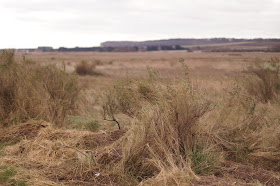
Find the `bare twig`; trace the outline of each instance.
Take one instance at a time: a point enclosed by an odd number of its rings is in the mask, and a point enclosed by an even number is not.
[[[118,126],[119,130],[121,129],[120,124],[115,118],[116,117],[112,117],[112,120],[107,119],[104,117],[104,118],[105,121],[109,121],[116,122]]]

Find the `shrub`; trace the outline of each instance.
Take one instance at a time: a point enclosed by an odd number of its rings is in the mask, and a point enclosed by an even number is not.
[[[250,75],[246,80],[245,83],[245,87],[247,90],[249,94],[254,96],[258,99],[264,102],[267,102],[275,98],[276,95],[279,94],[280,90],[280,62],[279,58],[271,58],[268,62],[261,64],[256,64],[255,66],[251,66],[246,72]]]
[[[81,61],[81,63],[77,65],[75,70],[77,74],[82,75],[91,75],[95,74],[95,70],[94,72],[96,65],[94,64],[89,64],[85,61],[83,61],[85,60]]]
[[[71,74],[67,74],[64,70],[57,69],[54,65],[44,66],[45,67],[30,63],[25,58],[21,63],[14,61],[14,51],[5,51],[1,54],[0,61],[0,122],[6,124],[23,122],[29,119],[41,119],[52,122],[59,125],[62,125],[67,114],[71,111],[75,110],[76,101],[79,92],[79,88],[77,84],[77,77]]]

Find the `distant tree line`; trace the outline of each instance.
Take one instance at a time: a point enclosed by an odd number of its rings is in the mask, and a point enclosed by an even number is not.
[[[189,52],[193,51],[214,52],[247,52],[280,52],[280,39],[265,39],[261,38],[251,39],[220,38],[210,38],[208,39],[171,39],[165,40],[143,41],[139,42],[129,41],[110,41],[102,43],[100,47],[75,47],[73,48],[61,47],[57,49],[47,46],[41,46],[37,48],[27,49],[17,49],[17,51],[26,52],[126,52],[149,51],[154,51],[177,50],[185,50]],[[231,43],[229,44],[243,45],[239,48],[232,48],[226,45],[224,46],[220,45],[214,46],[210,46],[213,44],[224,44]],[[256,46],[262,46],[261,49]],[[247,48],[243,47],[247,46]]]
[[[16,51],[27,52],[129,52],[146,51],[150,51],[169,50],[188,50],[178,45],[175,46],[155,46],[135,47],[77,47],[71,48],[61,47],[57,49],[53,49],[52,47],[39,47],[36,49],[19,49]]]
[[[208,38],[210,39],[205,38],[207,39],[173,39],[161,40],[141,41],[140,42],[134,41],[109,41],[101,43],[101,46],[104,47],[141,47],[150,46],[148,47],[157,46],[173,46],[180,45],[178,46],[187,45],[205,45],[223,43],[242,42],[280,42],[280,39],[265,39],[261,38],[251,39],[245,39],[225,38]]]

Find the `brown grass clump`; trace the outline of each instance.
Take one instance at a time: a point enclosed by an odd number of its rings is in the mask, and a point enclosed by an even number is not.
[[[179,184],[177,185],[188,184],[191,178],[197,178],[196,175],[209,175],[221,172],[222,162],[229,161],[253,163],[268,169],[279,170],[279,140],[279,111],[279,103],[267,104],[249,93],[247,87],[243,87],[242,84],[235,84],[228,93],[215,95],[219,97],[208,98],[203,90],[191,83],[189,79],[164,80],[154,71],[150,71],[149,78],[140,80],[134,79],[127,79],[118,84],[104,96],[104,115],[115,118],[116,114],[120,112],[132,117],[131,129],[127,132],[127,137],[123,144],[123,157],[120,162],[118,173],[123,183],[159,184]],[[274,88],[274,98],[277,98],[277,92]],[[216,106],[212,103],[216,101]]]
[[[254,96],[261,101],[266,102],[267,102],[273,99],[279,94],[280,90],[280,62],[279,58],[271,58],[268,62],[264,63],[258,63],[253,66],[250,67],[246,72],[252,76],[247,77],[246,81],[245,82],[245,87],[247,90],[249,94]]]
[[[79,88],[77,84],[77,77],[74,75],[68,74],[63,70],[57,69],[54,65],[44,66],[44,67],[31,63],[24,58],[22,62],[16,62],[14,59],[14,51],[3,51],[0,57],[0,122],[4,125],[26,121],[30,119],[42,119],[60,125],[62,125],[67,114],[75,109],[76,102],[79,91]]]
[[[212,136],[215,141],[227,155],[227,159],[236,162],[250,162],[260,166],[279,171],[280,150],[279,131],[280,131],[278,118],[280,117],[279,112],[279,103],[270,104],[264,103],[247,93],[246,88],[242,87],[237,87],[235,86],[231,94],[223,98],[223,102],[220,102],[216,109],[211,112],[208,116],[202,119],[205,124],[204,130],[208,131],[207,133]]]
[[[156,176],[140,183],[139,185],[142,186],[147,186],[151,185],[160,186],[179,185],[186,186],[191,185],[191,180],[193,176],[190,174],[188,174],[188,170],[184,170],[177,168],[179,167],[174,167],[173,169],[169,170],[164,170],[164,169]]]
[[[89,64],[85,61],[81,61],[81,63],[76,66],[75,71],[77,74],[82,75],[92,75],[96,74],[95,70],[96,64]]]
[[[211,110],[211,102],[205,97],[205,92],[192,84],[188,79],[176,79],[171,81],[167,81],[161,78],[157,72],[150,70],[148,80],[126,80],[124,84],[116,86],[104,99],[104,113],[111,116],[118,112],[121,112],[134,118],[134,123],[128,133],[127,140],[124,144],[123,149],[123,157],[121,161],[120,168],[125,181],[129,180],[135,183],[147,180],[152,177],[160,177],[162,172],[169,172],[174,170],[191,177],[196,177],[193,171],[194,170],[201,174],[213,172],[218,165],[219,158],[222,158],[221,154],[215,152],[216,147],[208,142],[208,137],[201,134],[198,129],[198,121],[203,115]],[[166,178],[158,178],[163,180]],[[172,183],[174,183],[170,177]]]

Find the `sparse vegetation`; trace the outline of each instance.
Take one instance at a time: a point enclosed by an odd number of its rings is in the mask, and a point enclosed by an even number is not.
[[[10,50],[4,50],[0,57],[0,123],[7,125],[14,124],[26,121],[30,119],[42,119],[54,123],[58,125],[62,125],[66,116],[69,112],[74,110],[79,90],[77,83],[77,78],[75,75],[69,74],[64,71],[57,68],[53,65],[43,66],[37,65],[24,58],[22,62],[15,61],[14,56],[14,51]]]
[[[194,167],[194,170],[198,173],[212,172],[219,163],[221,154],[215,152],[215,147],[211,144],[207,143],[208,137],[202,137],[197,127],[198,121],[203,115],[211,110],[211,102],[207,99],[204,91],[191,84],[189,78],[170,81],[162,79],[156,71],[149,69],[149,78],[146,80],[136,80],[130,79],[123,81],[123,84],[116,86],[109,92],[110,96],[105,96],[105,108],[104,112],[112,115],[119,111],[134,118],[134,123],[127,138],[127,143],[124,144],[124,156],[121,162],[122,175],[129,176],[124,179],[142,181],[152,177],[163,171],[167,171],[173,169],[179,170],[186,175],[195,175],[191,168]]]
[[[254,59],[244,58],[250,54],[234,55],[221,55],[217,58],[211,54],[196,54],[198,58],[194,58],[194,54],[177,53],[193,57],[185,60],[180,59],[178,63],[170,65],[170,60],[162,57],[160,62],[150,56],[147,63],[155,66],[151,59],[155,60],[155,64],[162,65],[158,70],[148,67],[146,75],[137,76],[135,63],[144,69],[143,60],[135,57],[141,54],[125,54],[133,56],[133,60],[118,59],[112,64],[104,65],[103,73],[107,73],[111,76],[94,77],[90,76],[78,77],[74,74],[66,73],[64,69],[76,71],[75,66],[66,59],[68,66],[61,70],[53,65],[39,65],[35,62],[25,58],[20,61],[13,51],[4,51],[1,56],[0,77],[0,144],[0,185],[135,185],[223,185],[232,184],[241,185],[248,184],[279,185],[280,160],[279,91],[279,58],[273,58],[268,62],[261,63],[247,68],[246,73],[240,73],[246,59],[246,64]],[[120,78],[124,65],[131,65],[132,73]],[[77,102],[80,85],[83,89],[82,97],[77,108]],[[216,77],[224,77],[222,86],[213,88],[221,78]],[[204,62],[200,64],[199,60],[209,60],[211,64]],[[200,81],[192,77],[202,78],[206,83]],[[225,64],[221,59],[231,59]],[[54,59],[48,58],[53,63],[59,56]],[[233,60],[241,60],[237,65]],[[225,66],[230,69],[225,74]],[[85,58],[91,62],[95,59]],[[166,71],[175,74],[167,75]],[[238,71],[232,71],[239,66]],[[155,53],[154,55],[168,55]],[[214,76],[219,72],[221,76]],[[198,76],[195,72],[201,72]]]

